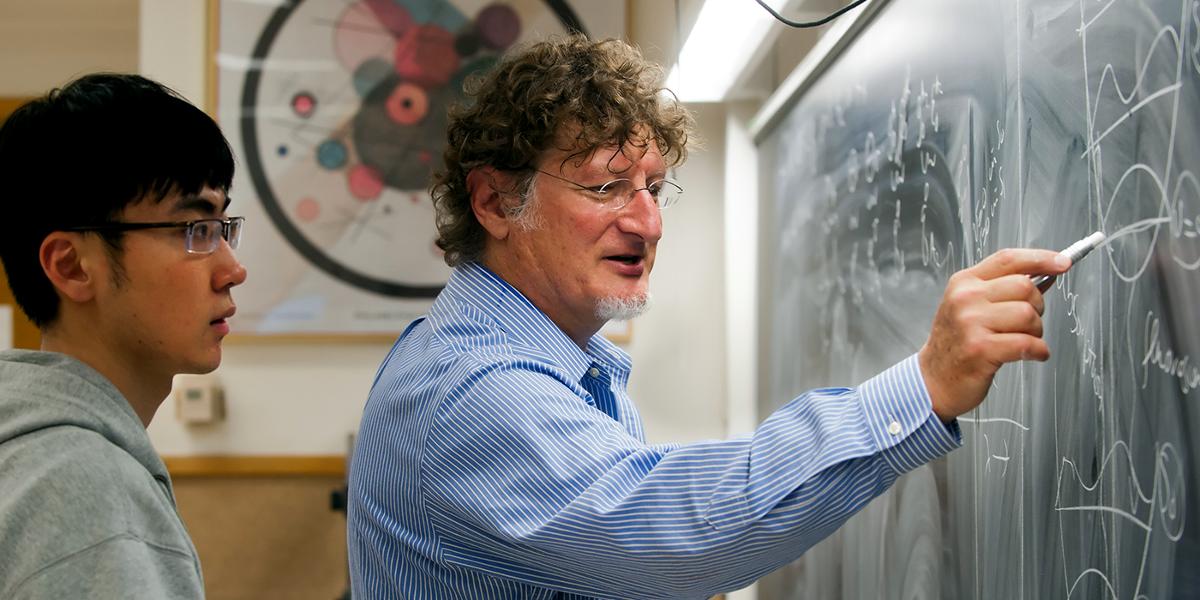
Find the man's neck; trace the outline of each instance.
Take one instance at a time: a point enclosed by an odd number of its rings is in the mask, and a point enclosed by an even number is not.
[[[582,350],[586,352],[588,344],[592,336],[598,332],[603,323],[577,319],[571,320],[568,315],[558,314],[552,310],[548,310],[547,302],[531,286],[527,286],[521,276],[521,270],[503,262],[486,256],[480,259],[479,263],[510,285],[519,292],[554,323],[558,328]]]
[[[41,350],[70,356],[88,365],[110,381],[125,398],[144,425],[148,426],[158,408],[171,390],[172,377],[157,377],[124,359],[122,355],[106,345],[93,334],[87,333],[76,335],[67,334],[61,323],[42,332]]]

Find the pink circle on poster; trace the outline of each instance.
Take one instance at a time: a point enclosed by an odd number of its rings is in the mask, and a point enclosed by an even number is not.
[[[396,42],[394,55],[396,72],[405,79],[427,88],[444,86],[453,76],[459,67],[460,59],[455,48],[454,35],[440,27],[432,25],[422,25],[410,29]]]
[[[402,125],[412,125],[420,122],[428,112],[429,98],[425,91],[419,86],[409,83],[401,83],[393,90],[386,103],[386,109],[389,116],[396,123]]]
[[[334,26],[334,53],[345,69],[352,71],[371,58],[379,58],[390,62],[395,39],[394,34],[389,27],[378,18],[376,12],[364,1],[352,3],[341,15]],[[401,12],[405,9],[397,7]]]
[[[382,178],[377,170],[369,166],[360,164],[351,168],[348,174],[349,190],[354,197],[362,201],[369,201],[377,199],[382,193],[384,185]]]
[[[481,10],[478,14],[476,20],[476,28],[480,37],[487,46],[493,49],[500,50],[506,49],[516,41],[520,34],[520,20],[518,15],[510,6],[502,4],[491,4]]]
[[[296,208],[296,215],[302,221],[311,223],[319,217],[320,211],[320,205],[316,200],[310,197],[305,197],[298,202]]]
[[[315,97],[310,92],[301,92],[294,95],[291,102],[292,109],[297,115],[303,118],[307,118],[311,116],[315,110],[317,102]]]

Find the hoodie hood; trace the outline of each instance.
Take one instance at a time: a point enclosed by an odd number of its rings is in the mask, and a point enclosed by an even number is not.
[[[20,350],[0,351],[0,446],[25,434],[52,427],[71,426],[94,431],[131,455],[157,479],[169,481],[165,466],[151,444],[145,428],[125,398],[103,375],[77,359],[60,353]]]

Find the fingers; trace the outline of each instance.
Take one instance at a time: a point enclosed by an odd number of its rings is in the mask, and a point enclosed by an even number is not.
[[[1039,315],[1043,314],[1045,303],[1043,295],[1038,291],[1031,278],[1026,275],[1006,275],[983,283],[984,295],[986,299],[992,302],[1021,301],[1030,303]]]
[[[1041,315],[1045,308],[1044,299],[1029,277],[1029,273],[1061,274],[1070,265],[1069,260],[1051,251],[1020,249],[999,251],[974,267],[957,273],[951,277],[935,316],[930,335],[920,353],[921,368],[936,414],[945,422],[974,408],[984,399],[995,374],[1002,364],[1023,360],[1047,360],[1051,354],[1044,339]]]
[[[1070,260],[1055,251],[1036,249],[1010,249],[999,250],[968,270],[981,279],[990,280],[1007,275],[1018,274],[1051,274],[1056,275],[1065,272],[1070,266]]]
[[[1027,360],[1045,361],[1049,359],[1050,355],[1048,344],[1041,338],[1019,333],[1002,333],[991,336],[990,341],[992,346],[989,350],[989,358],[997,364]]]
[[[1043,331],[1043,324],[1040,315],[1030,303],[1022,301],[1010,301],[990,304],[985,311],[972,319],[977,325],[995,334],[1019,333],[1041,338]]]

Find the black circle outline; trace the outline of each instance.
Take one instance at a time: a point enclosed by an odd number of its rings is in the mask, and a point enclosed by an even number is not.
[[[258,197],[266,213],[287,241],[309,262],[327,274],[352,286],[385,296],[409,298],[434,298],[444,286],[423,286],[402,284],[365,274],[332,258],[314,244],[291,222],[279,202],[266,175],[258,145],[255,116],[261,81],[261,67],[253,67],[247,70],[241,101],[240,131],[242,136],[247,170]],[[289,0],[277,8],[267,21],[251,52],[251,65],[265,65],[267,53],[287,20],[303,0]],[[564,0],[546,0],[547,5],[568,31],[587,34],[578,18]]]

